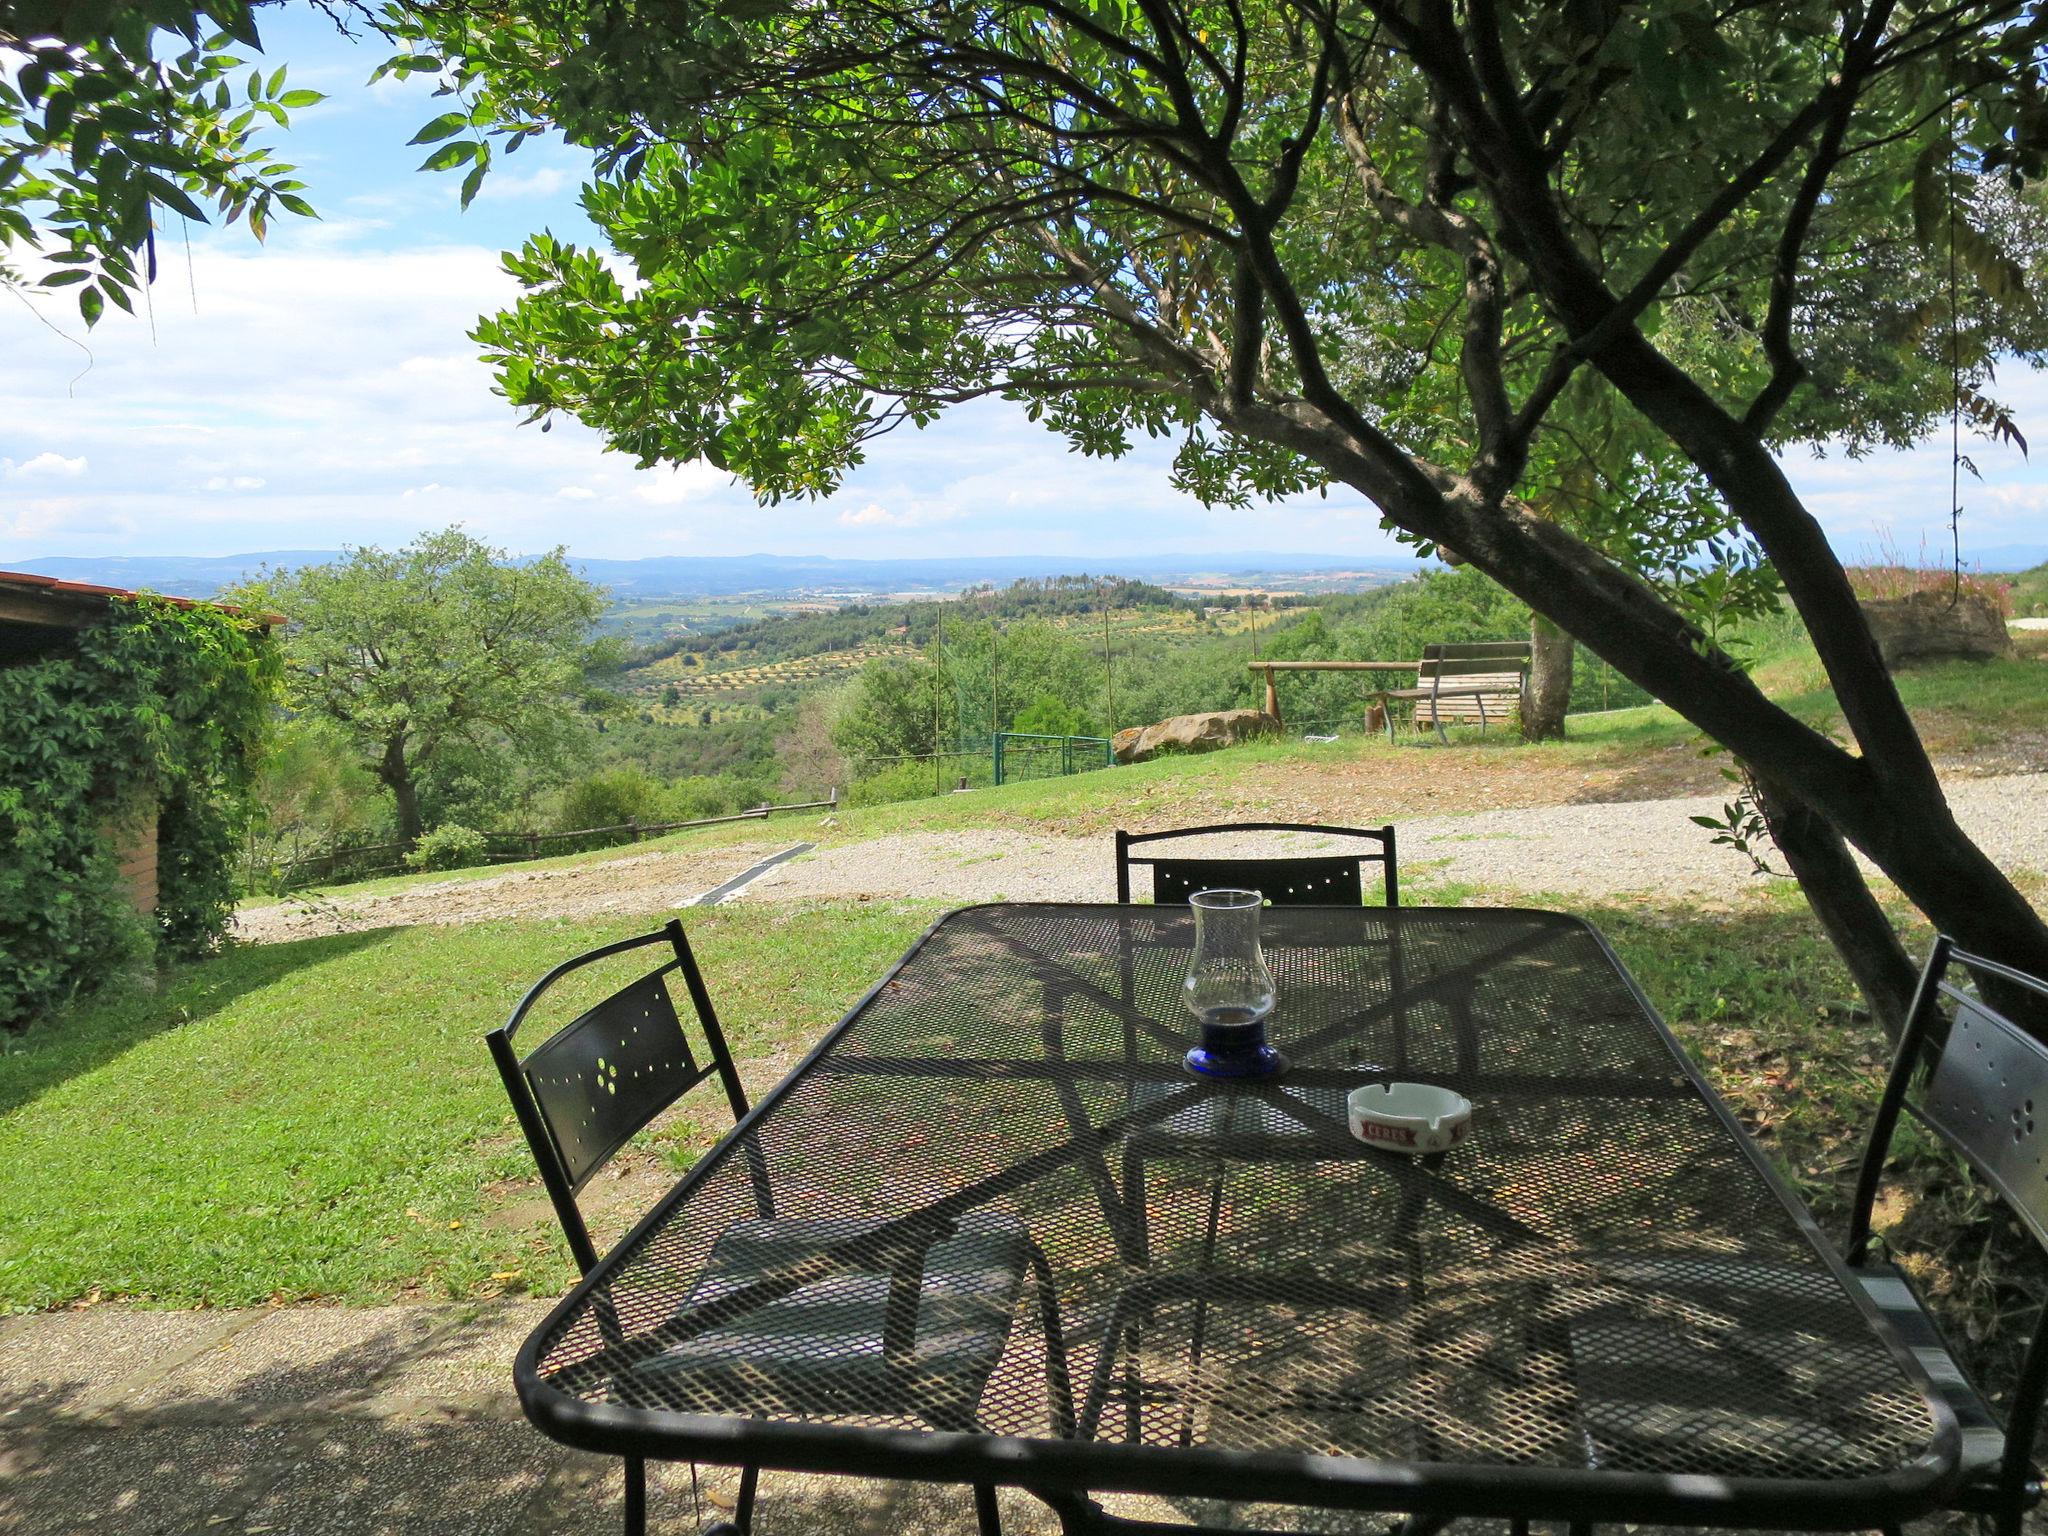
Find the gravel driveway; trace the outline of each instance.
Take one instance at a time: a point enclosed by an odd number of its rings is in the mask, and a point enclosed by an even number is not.
[[[1478,811],[1456,815],[1397,818],[1402,880],[1413,899],[1426,899],[1432,886],[1467,885],[1491,894],[1595,899],[1629,896],[1722,903],[1738,900],[1758,883],[1739,854],[1717,846],[1689,817],[1721,810],[1718,797],[1692,797]],[[666,914],[814,830],[792,826],[785,840],[641,854],[554,870],[517,870],[481,879],[426,883],[376,895],[245,909],[236,930],[244,941],[271,942],[390,925],[591,916],[615,913]],[[1073,837],[1000,828],[886,835],[818,850],[777,866],[732,897],[741,902],[921,898],[957,903],[998,900],[1114,900],[1114,874],[1109,834]],[[1947,791],[1963,825],[2002,867],[2048,875],[2048,773],[1951,780]],[[1270,855],[1337,845],[1280,835],[1211,838],[1182,846],[1218,855]],[[1144,819],[1157,824],[1159,805],[1153,801]]]
[[[1458,883],[1498,892],[1542,893],[1594,898],[1640,895],[1663,899],[1735,900],[1757,884],[1745,860],[1688,819],[1695,814],[1719,814],[1720,798],[1693,797],[1624,803],[1553,806],[1398,821],[1401,874],[1410,887]],[[988,829],[892,835],[806,854],[768,873],[739,894],[737,901],[922,897],[958,902],[993,900],[1114,900],[1113,865],[1109,837],[1073,838]],[[2048,874],[2048,773],[1951,781],[1947,791],[1962,825],[2002,867]],[[1216,838],[1185,846],[1218,855],[1313,851],[1318,842],[1280,836]]]

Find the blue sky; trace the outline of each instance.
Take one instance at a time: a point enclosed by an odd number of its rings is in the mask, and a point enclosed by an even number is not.
[[[384,45],[343,41],[318,14],[294,6],[264,13],[269,57],[331,100],[302,112],[279,146],[300,167],[322,221],[282,220],[261,249],[239,228],[228,231],[172,231],[147,312],[132,318],[112,312],[88,335],[67,299],[0,298],[0,564],[51,554],[213,554],[395,542],[455,521],[519,553],[564,544],[587,557],[774,552],[866,557],[1072,552],[1078,558],[1167,551],[1292,550],[1405,561],[1368,506],[1348,492],[1245,512],[1206,509],[1167,486],[1167,446],[1147,444],[1119,462],[1084,459],[1002,402],[962,409],[927,431],[892,433],[832,499],[764,508],[708,465],[641,472],[569,420],[543,435],[496,396],[465,332],[512,295],[497,255],[543,225],[572,238],[590,233],[575,203],[582,164],[566,147],[534,144],[502,163],[468,213],[458,211],[456,178],[413,173],[425,152],[404,142],[435,110],[424,82],[364,84]],[[1802,455],[1789,467],[1839,549],[1856,558],[1888,537],[1908,558],[1945,547],[1947,443],[1856,461]],[[2030,468],[2013,449],[1980,443],[1969,448],[1987,482],[1966,485],[1966,549],[2048,540],[2048,464]],[[2048,443],[2048,380],[2016,370],[2001,382],[2026,431]]]

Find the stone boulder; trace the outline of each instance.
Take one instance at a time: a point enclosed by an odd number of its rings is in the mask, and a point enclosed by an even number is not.
[[[1119,732],[1113,739],[1113,751],[1118,763],[1143,762],[1163,752],[1206,752],[1278,732],[1279,721],[1260,710],[1238,709],[1179,716],[1140,729]]]
[[[2010,655],[2014,647],[2003,617],[1992,603],[1967,591],[1952,602],[1948,591],[1914,593],[1902,598],[1872,599],[1861,604],[1889,671],[1921,662],[1955,659],[1983,660]]]

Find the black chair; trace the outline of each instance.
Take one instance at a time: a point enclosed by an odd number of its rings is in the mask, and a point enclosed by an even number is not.
[[[1953,1509],[1990,1517],[1998,1536],[2019,1536],[2025,1514],[2043,1495],[2032,1453],[2048,1387],[2048,1308],[2037,1313],[2003,1423],[1968,1377],[1899,1266],[1873,1256],[1872,1208],[1903,1108],[1962,1157],[2002,1200],[2036,1244],[2048,1250],[2048,1148],[2036,1131],[2037,1119],[2048,1120],[2048,1046],[1948,978],[1950,967],[1959,965],[2018,1001],[2034,998],[2048,1015],[2048,982],[1959,949],[1945,936],[1936,939],[1915,994],[1860,1170],[1848,1236],[1848,1260],[1867,1294],[1914,1352],[1955,1414],[1962,1433],[1963,1478],[1953,1497]]]
[[[1130,904],[1132,866],[1148,866],[1152,871],[1153,901],[1159,904],[1184,902],[1195,890],[1224,888],[1257,889],[1274,905],[1354,905],[1364,903],[1364,866],[1373,862],[1382,865],[1384,906],[1399,906],[1395,829],[1390,825],[1371,830],[1311,824],[1255,822],[1191,827],[1135,835],[1119,829],[1115,835],[1118,904]],[[1237,858],[1132,856],[1132,847],[1166,840],[1244,832],[1288,832],[1357,839],[1371,845],[1369,852],[1258,859]]]
[[[838,1257],[823,1277],[710,1328],[683,1331],[678,1343],[634,1367],[656,1391],[727,1403],[745,1398],[760,1411],[828,1413],[895,1394],[906,1410],[941,1428],[972,1429],[977,1399],[1004,1351],[1025,1274],[1036,1282],[1051,1353],[1063,1354],[1048,1265],[1020,1221],[1000,1211],[968,1211],[923,1245],[859,1258]],[[660,930],[588,951],[553,968],[526,993],[505,1024],[486,1037],[579,1269],[587,1275],[600,1259],[577,1202],[577,1193],[630,1139],[690,1089],[716,1076],[736,1122],[748,1115],[747,1100],[712,1003],[679,920]],[[861,1252],[863,1234],[881,1221],[778,1218],[759,1149],[746,1145],[758,1217],[734,1222],[720,1233],[677,1319],[815,1256]],[[521,1058],[513,1037],[540,999],[563,978],[593,963],[652,945],[671,951],[662,964],[586,1010]],[[645,1466],[639,1458],[626,1459],[626,1530],[636,1536],[645,1529]],[[751,1524],[758,1469],[744,1467],[733,1518],[711,1529],[744,1534]],[[685,1030],[669,990],[670,976],[680,976],[699,1027],[702,1051]],[[974,1489],[981,1530],[999,1536],[993,1491]],[[1072,1407],[1055,1393],[1055,1432],[1071,1432]]]
[[[1908,1110],[1991,1185],[2036,1243],[2048,1248],[2048,1152],[2036,1136],[2037,1107],[2048,1119],[2048,1048],[1946,975],[1957,964],[2048,1004],[2048,983],[1962,950],[1938,937],[1914,995],[1860,1168],[1845,1251],[1851,1274],[1914,1355],[1955,1416],[1961,1433],[1962,1476],[1949,1504],[1955,1511],[1990,1517],[1998,1536],[2015,1536],[2043,1490],[2031,1456],[2048,1382],[2048,1309],[2038,1313],[2004,1423],[1967,1375],[1901,1268],[1876,1255],[1883,1243],[1871,1232],[1872,1211],[1902,1111]],[[1607,1255],[1600,1265],[1608,1285],[1641,1283],[1666,1296],[1682,1294],[1741,1323],[1734,1362],[1695,1361],[1705,1374],[1746,1367],[1765,1380],[1776,1367],[1774,1337],[1795,1325],[1818,1280],[1812,1271],[1707,1254],[1667,1252]],[[1687,1368],[1686,1352],[1668,1324],[1642,1318],[1635,1309],[1579,1304],[1567,1329],[1588,1454],[1597,1461],[1624,1451],[1630,1437],[1650,1433],[1637,1409],[1651,1361],[1664,1379]],[[1711,1419],[1697,1411],[1659,1430],[1698,1436]]]

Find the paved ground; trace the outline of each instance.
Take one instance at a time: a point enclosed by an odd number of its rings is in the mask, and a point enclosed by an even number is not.
[[[500,1303],[485,1307],[304,1308],[163,1312],[104,1307],[0,1321],[0,1532],[29,1536],[181,1536],[266,1532],[286,1536],[601,1536],[621,1529],[621,1486],[615,1463],[556,1447],[523,1423],[509,1387],[509,1361],[546,1304]],[[888,1481],[765,1474],[754,1527],[760,1536],[973,1536],[974,1521],[965,1491]],[[660,1536],[684,1536],[729,1510],[733,1476],[719,1469],[655,1468],[649,1528]],[[1384,1532],[1384,1519],[1110,1498],[1116,1512],[1156,1520],[1246,1520],[1310,1532]],[[1003,1494],[1004,1528],[1016,1536],[1056,1536],[1056,1524],[1026,1495]],[[1468,1522],[1459,1536],[1503,1536],[1502,1527]],[[1915,1536],[1936,1536],[1939,1525],[1914,1525]]]
[[[529,1303],[489,1307],[150,1312],[111,1307],[17,1318],[0,1325],[0,1532],[142,1536],[256,1532],[317,1536],[591,1536],[619,1530],[621,1490],[615,1463],[558,1448],[525,1425],[509,1388],[510,1359],[543,1307]],[[896,1483],[766,1475],[755,1527],[761,1536],[883,1536],[972,1532],[972,1511],[964,1492]],[[687,1466],[657,1469],[651,1530],[686,1533],[717,1517],[733,1486],[730,1473],[704,1468],[695,1495]],[[1021,1498],[1005,1523],[1020,1533],[1049,1533],[1051,1525]]]

